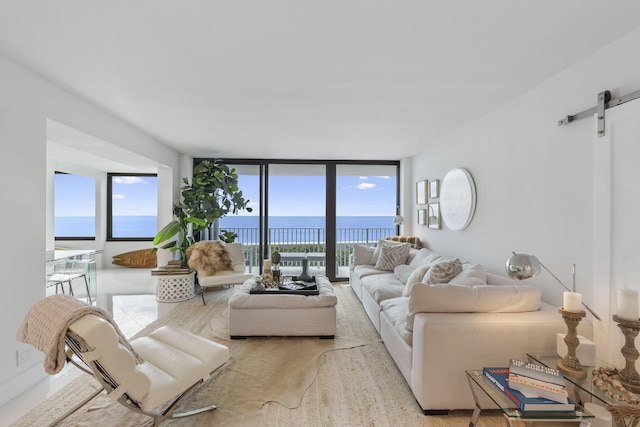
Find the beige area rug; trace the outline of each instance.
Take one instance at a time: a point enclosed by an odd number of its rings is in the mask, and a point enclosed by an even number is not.
[[[143,335],[164,324],[180,327],[229,346],[232,358],[214,373],[213,378],[197,390],[179,409],[185,410],[211,404],[217,404],[218,410],[183,419],[166,421],[163,426],[444,426],[468,426],[472,411],[456,411],[446,416],[424,416],[406,383],[387,352],[377,333],[366,316],[360,303],[348,285],[335,284],[339,300],[336,340],[323,340],[316,338],[251,338],[243,340],[228,339],[227,301],[234,288],[206,293],[207,306],[202,306],[200,297],[178,304],[167,315],[145,328],[139,335]],[[63,422],[60,426],[117,426],[121,427],[150,425],[150,418],[136,414],[101,395]],[[95,390],[98,383],[83,374],[64,389],[17,421],[14,426],[44,426]],[[477,426],[482,427],[504,426],[504,418],[494,410],[481,415]]]

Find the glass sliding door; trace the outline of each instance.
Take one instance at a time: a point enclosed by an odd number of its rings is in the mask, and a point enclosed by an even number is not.
[[[397,234],[397,229],[393,222],[398,203],[399,185],[399,161],[380,162],[257,160],[227,160],[229,166],[235,168],[239,178],[239,187],[244,197],[250,201],[251,212],[242,211],[239,215],[229,215],[220,219],[219,228],[223,238],[225,232],[235,233],[235,241],[244,244],[247,261],[253,274],[262,274],[263,259],[269,259],[274,251],[280,252],[282,275],[297,276],[303,273],[304,263],[309,275],[327,275],[330,280],[343,280],[349,277],[348,262],[354,243],[374,245],[378,239]]]
[[[348,263],[354,244],[374,245],[378,239],[394,235],[398,232],[393,222],[398,202],[398,165],[354,164],[336,164],[336,193],[335,198],[336,230],[335,234],[337,267],[336,278],[348,278],[349,274]]]
[[[244,198],[249,201],[248,206],[252,209],[252,213],[244,210],[237,215],[229,215],[219,219],[219,223],[220,235],[224,238],[232,237],[235,242],[242,243],[244,247],[247,263],[251,273],[260,274],[260,266],[262,265],[261,244],[261,187],[262,189],[261,169],[261,165],[237,164],[231,163],[227,165],[231,168],[235,168],[238,175],[238,186],[242,193]]]
[[[281,273],[286,276],[299,276],[304,272],[307,276],[326,275],[326,166],[322,164],[295,163],[279,164],[270,163],[268,167],[265,208],[266,216],[266,251],[265,255],[268,259],[275,250],[281,253]]]

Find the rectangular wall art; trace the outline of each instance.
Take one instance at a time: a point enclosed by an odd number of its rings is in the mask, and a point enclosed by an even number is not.
[[[429,181],[425,180],[416,183],[416,203],[419,204],[426,204],[427,202],[428,186],[428,182]]]
[[[425,209],[418,209],[418,224],[423,225],[427,225],[427,210]]]
[[[428,206],[428,224],[429,228],[436,229],[441,229],[441,221],[440,208],[439,203],[430,203]]]

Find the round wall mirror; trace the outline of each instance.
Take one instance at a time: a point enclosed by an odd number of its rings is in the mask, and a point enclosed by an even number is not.
[[[445,224],[450,230],[457,231],[465,229],[470,223],[474,215],[476,202],[476,194],[475,185],[472,177],[466,169],[458,168],[454,168],[447,173],[441,183],[440,196],[440,204],[442,219]]]

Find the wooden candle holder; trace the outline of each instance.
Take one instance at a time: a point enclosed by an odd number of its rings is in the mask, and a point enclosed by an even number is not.
[[[625,368],[620,371],[620,377],[622,382],[626,389],[636,393],[640,392],[640,376],[636,370],[635,365],[636,361],[640,355],[635,346],[635,339],[640,331],[640,320],[629,320],[620,318],[616,315],[613,315],[613,320],[617,323],[625,338],[625,345],[622,347],[621,352],[626,361]]]
[[[579,378],[586,377],[587,373],[587,369],[582,366],[576,354],[576,349],[579,345],[579,340],[577,336],[577,327],[580,322],[586,315],[586,311],[576,312],[569,312],[560,307],[559,310],[567,326],[568,331],[564,339],[568,349],[567,355],[562,360],[557,362],[557,368],[562,372]]]

